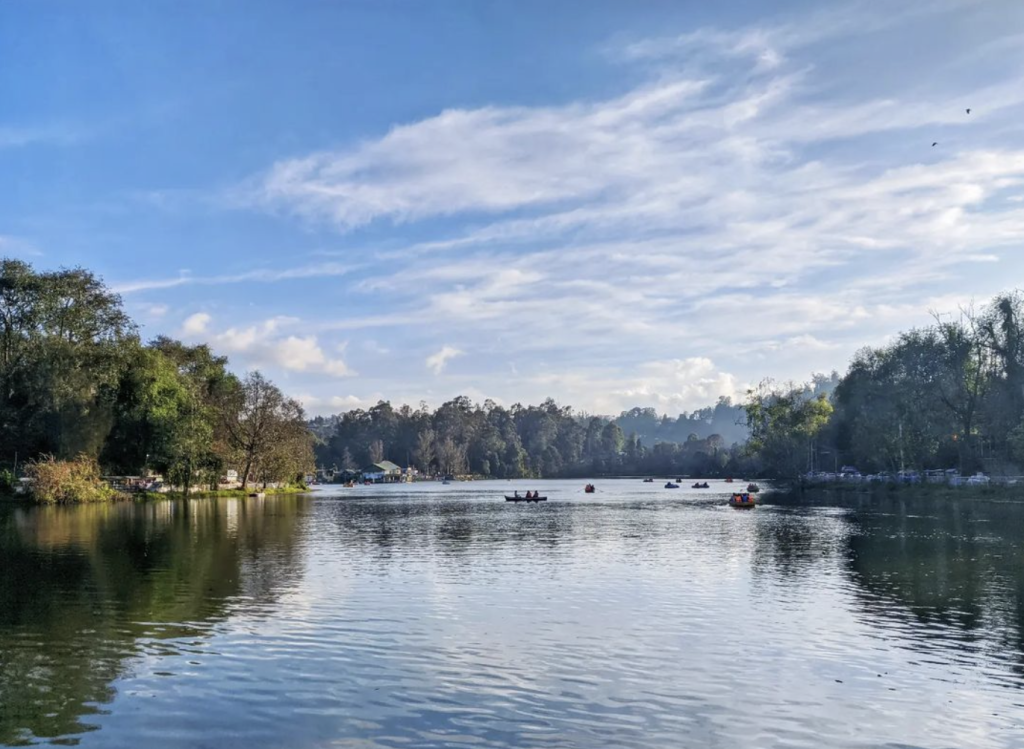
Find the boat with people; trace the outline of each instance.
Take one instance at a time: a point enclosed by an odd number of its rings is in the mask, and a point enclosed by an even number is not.
[[[699,482],[693,484],[691,488],[694,489],[705,489],[710,488],[710,485],[706,482],[701,483]]]
[[[756,483],[752,483],[748,484],[747,489],[747,493],[757,493],[760,491],[760,487]]]
[[[731,507],[747,509],[755,507],[757,503],[755,496],[749,493],[734,493],[729,500],[729,504]]]
[[[595,485],[591,484],[587,484],[584,489],[584,493],[590,494],[595,493],[596,489]]]
[[[674,483],[670,481],[670,482],[666,483],[664,487],[664,488],[669,489],[671,489],[680,488],[680,484]]]
[[[726,484],[727,483],[732,483],[735,481],[730,477],[729,477],[724,480]]]
[[[506,501],[515,502],[536,502],[547,501],[547,496],[540,496],[539,492],[533,491],[535,492],[528,491],[525,495],[521,495],[516,490],[512,496],[504,495]]]
[[[645,478],[644,480],[643,478],[643,483],[654,483],[654,479],[652,478]]]

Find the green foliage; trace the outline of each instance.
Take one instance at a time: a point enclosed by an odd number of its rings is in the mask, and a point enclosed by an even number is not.
[[[772,474],[784,477],[793,477],[809,468],[815,440],[828,423],[833,411],[831,402],[825,393],[817,394],[809,387],[791,387],[781,390],[769,382],[764,382],[757,391],[750,391],[745,409],[751,434],[747,449],[761,458]]]
[[[243,489],[253,480],[266,486],[270,482],[286,482],[314,469],[313,436],[307,427],[302,407],[296,400],[285,397],[281,391],[257,372],[253,372],[245,377],[237,391],[233,392],[222,409],[226,438],[234,462],[239,465]]]
[[[833,413],[804,413],[809,393],[818,393],[817,383],[783,393],[754,393],[746,406],[752,432],[749,451],[765,464],[766,471],[788,477],[809,469],[851,464],[866,473],[955,468],[965,475],[980,470],[1017,475],[1024,469],[1024,297],[1017,293],[1000,296],[979,312],[963,309],[957,319],[937,318],[934,325],[900,334],[889,346],[860,350],[828,399]]]
[[[39,274],[21,260],[0,260],[0,461],[44,456],[30,468],[53,480],[53,487],[35,492],[43,501],[66,501],[78,490],[81,501],[102,498],[106,493],[93,485],[101,464],[106,474],[137,475],[152,469],[186,493],[196,485],[215,488],[225,467],[237,467],[249,483],[289,481],[312,466],[312,442],[300,406],[255,372],[243,384],[227,370],[227,359],[214,355],[206,345],[191,346],[163,337],[143,346],[117,295],[109,291],[97,277],[80,268]],[[253,408],[250,389],[258,381],[260,391],[275,403],[268,411]],[[258,436],[243,449],[237,438],[240,427]],[[95,477],[86,468],[96,466]]]
[[[89,272],[79,268],[39,273],[20,260],[0,259],[0,453],[8,455],[20,449],[23,454],[51,453],[63,458],[83,453],[97,455],[112,424],[112,396],[127,356],[137,344],[134,326],[122,310],[120,298]]]
[[[101,480],[98,463],[93,459],[83,455],[71,460],[59,460],[52,456],[43,457],[28,464],[26,474],[32,479],[31,490],[33,498],[37,501],[45,503],[61,503],[106,501],[117,497],[116,493]]]

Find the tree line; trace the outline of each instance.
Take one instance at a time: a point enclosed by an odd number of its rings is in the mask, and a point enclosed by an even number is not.
[[[310,427],[320,436],[316,449],[318,466],[356,473],[385,458],[403,466],[413,466],[427,475],[473,475],[497,478],[667,474],[721,475],[744,472],[748,459],[735,436],[744,434],[744,428],[736,425],[744,411],[724,398],[714,407],[676,418],[660,417],[651,409],[632,409],[614,419],[580,413],[549,399],[537,406],[512,405],[509,409],[489,400],[477,405],[465,397],[458,397],[431,411],[424,403],[415,409],[407,405],[396,408],[385,400],[368,409],[357,409],[331,417],[313,419]],[[734,437],[730,440],[712,429],[717,427]],[[685,434],[677,443],[664,437]]]
[[[188,345],[164,336],[143,343],[119,296],[88,270],[77,268],[40,273],[18,259],[0,259],[0,460],[11,472],[17,464],[44,458],[95,461],[107,475],[139,475],[149,470],[163,474],[168,482],[187,491],[194,486],[214,487],[227,469],[236,469],[243,484],[293,481],[313,468],[313,443],[301,406],[256,371],[239,378],[228,370],[228,361],[205,345]]]
[[[963,476],[979,471],[1013,476],[1024,471],[1024,296],[1017,292],[1000,295],[979,309],[965,308],[952,315],[935,315],[933,324],[900,334],[886,346],[859,350],[845,375],[828,391],[813,384],[780,386],[767,381],[750,393],[745,407],[752,436],[747,449],[767,474],[791,477],[810,470],[830,471],[847,464],[867,473],[956,468]]]

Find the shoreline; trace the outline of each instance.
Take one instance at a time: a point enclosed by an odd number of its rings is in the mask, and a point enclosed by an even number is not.
[[[146,502],[162,500],[184,500],[229,498],[248,499],[254,491],[248,490],[212,490],[214,491],[191,492],[187,497],[180,492],[143,492],[119,494],[104,500],[91,501],[48,502],[35,500],[29,495],[0,494],[0,502],[5,503],[39,506],[56,505],[89,505],[128,502]],[[276,489],[258,491],[268,497],[307,494],[313,490],[309,487],[287,487]]]

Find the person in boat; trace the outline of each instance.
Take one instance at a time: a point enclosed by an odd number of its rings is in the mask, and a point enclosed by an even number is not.
[[[525,495],[526,500],[527,499],[533,499],[531,491],[528,490]]]
[[[515,498],[519,498],[519,494],[518,490],[515,490],[514,495]]]

